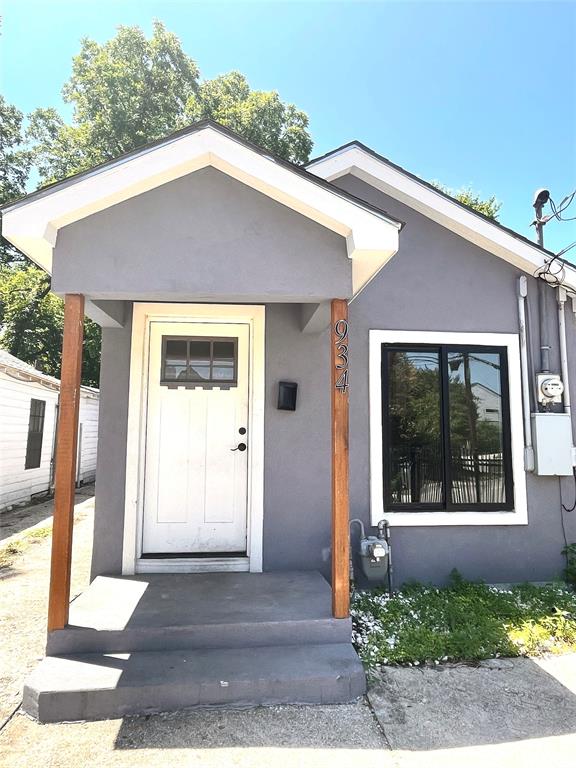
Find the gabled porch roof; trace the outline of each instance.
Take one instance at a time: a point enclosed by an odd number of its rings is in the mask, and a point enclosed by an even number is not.
[[[345,238],[347,253],[352,262],[353,296],[357,294],[398,250],[398,234],[403,224],[384,212],[331,185],[318,177],[259,148],[214,122],[207,120],[92,169],[37,191],[2,209],[4,237],[49,273],[52,269],[52,255],[61,228],[200,169],[210,166],[220,171]]]

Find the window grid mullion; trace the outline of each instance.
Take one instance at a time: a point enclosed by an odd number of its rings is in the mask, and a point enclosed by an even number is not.
[[[439,348],[440,354],[441,407],[440,411],[442,442],[443,497],[443,509],[449,509],[451,502],[451,487],[452,483],[451,460],[450,425],[449,416],[449,393],[448,354],[447,349],[444,345]]]

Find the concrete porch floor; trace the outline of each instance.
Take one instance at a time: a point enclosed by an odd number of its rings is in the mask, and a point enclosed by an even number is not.
[[[48,635],[47,655],[84,652],[114,652],[192,648],[247,647],[262,645],[337,642],[351,642],[351,619],[333,619],[331,608],[331,587],[319,573],[314,571],[295,572],[182,574],[154,574],[131,576],[99,576],[71,603],[69,625]]]
[[[151,627],[207,624],[280,621],[331,618],[331,589],[325,579],[317,571],[248,573],[154,574],[128,576],[98,576],[82,594],[71,603],[69,624],[78,627],[115,630],[131,627]]]

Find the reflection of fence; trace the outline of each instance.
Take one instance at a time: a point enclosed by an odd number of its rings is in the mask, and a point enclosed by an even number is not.
[[[404,451],[392,451],[391,483],[392,499],[393,503],[441,503],[443,499],[443,473],[441,453],[433,449],[412,448],[408,450],[408,454]]]
[[[436,450],[413,448],[403,452],[395,451],[392,456],[391,477],[391,494],[393,503],[433,504],[443,502],[443,467],[441,454]],[[451,479],[451,492],[450,496],[452,504],[505,503],[505,491],[503,457],[501,453],[483,454],[475,454],[465,451],[452,454],[450,471]]]
[[[456,504],[477,503],[504,503],[505,499],[504,470],[503,457],[501,453],[485,454],[472,454],[464,452],[457,454],[453,452],[451,465],[452,487],[452,502]]]

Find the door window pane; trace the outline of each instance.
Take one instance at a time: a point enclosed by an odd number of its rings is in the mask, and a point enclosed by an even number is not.
[[[235,345],[233,341],[213,341],[213,359],[212,378],[215,380],[225,380],[230,381],[235,379]]]
[[[165,380],[177,380],[186,376],[187,366],[187,344],[186,340],[178,340],[168,339],[165,344],[165,358],[162,378]]]
[[[181,337],[177,338],[163,337],[162,383],[169,385],[173,383],[177,385],[184,384],[196,385],[209,384],[229,386],[237,381],[237,338],[221,339]]]
[[[211,344],[209,340],[191,340],[189,343],[189,363],[187,380],[194,381],[210,380]]]
[[[443,499],[440,355],[438,349],[416,351],[388,350],[388,370],[389,382],[388,401],[390,431],[389,440],[390,467],[389,472],[389,496],[392,504],[440,504]]]
[[[500,354],[495,352],[448,351],[450,455],[450,499],[453,504],[468,504],[502,503],[506,501]]]

